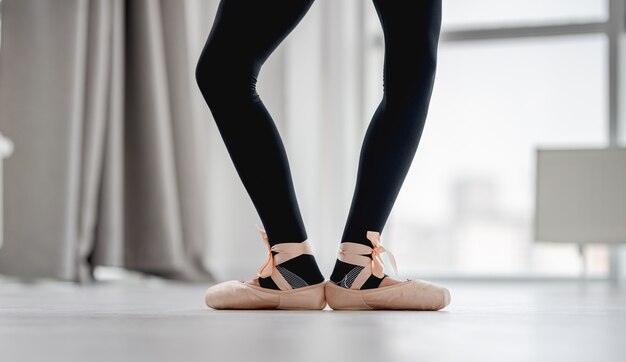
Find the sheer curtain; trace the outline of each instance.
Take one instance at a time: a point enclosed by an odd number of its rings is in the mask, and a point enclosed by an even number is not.
[[[198,110],[193,68],[198,45],[191,42],[190,33],[206,33],[206,28],[193,27],[187,20],[191,13],[209,13],[213,2],[93,0],[40,1],[36,0],[7,0],[3,2],[2,46],[0,57],[0,124],[2,132],[15,142],[15,153],[5,164],[5,244],[0,252],[0,272],[27,277],[51,277],[68,280],[89,280],[94,265],[111,265],[184,279],[209,279],[202,260],[209,229],[206,224],[207,176],[207,119]]]

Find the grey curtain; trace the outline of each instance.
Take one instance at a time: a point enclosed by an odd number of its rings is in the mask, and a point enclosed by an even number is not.
[[[190,1],[152,0],[3,0],[2,5],[2,35],[0,51],[0,131],[15,143],[15,153],[5,161],[5,242],[0,252],[0,273],[29,277],[52,277],[66,280],[89,281],[95,265],[117,266],[187,280],[211,280],[202,263],[208,233],[206,224],[207,140],[207,119],[194,114],[191,94],[197,91],[194,76],[195,56],[190,47],[189,38],[200,39],[207,34],[190,34],[186,22]]]

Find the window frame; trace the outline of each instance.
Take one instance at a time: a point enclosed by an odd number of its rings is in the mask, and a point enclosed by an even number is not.
[[[626,58],[625,49],[626,7],[624,0],[608,0],[609,17],[604,21],[577,22],[549,25],[541,25],[477,28],[442,30],[440,42],[484,41],[483,40],[562,36],[588,34],[604,34],[608,40],[608,96],[608,133],[609,146],[617,146],[626,136],[620,134],[626,123],[624,106],[620,106],[621,101],[626,99],[624,95],[626,86],[624,72]]]
[[[457,29],[442,31],[440,42],[484,41],[484,40],[577,35],[586,34],[604,34],[608,40],[607,54],[608,100],[607,104],[608,110],[607,114],[608,132],[607,138],[609,147],[617,147],[626,142],[626,19],[626,0],[606,0],[608,4],[608,18],[604,21],[576,23],[566,23],[550,25],[540,25]],[[609,249],[609,271],[606,278],[616,284],[620,277],[620,265],[623,261],[620,255],[620,245],[610,244]]]
[[[440,43],[476,41],[562,36],[569,36],[593,34],[604,34],[608,40],[607,53],[607,90],[608,100],[606,104],[607,110],[607,147],[617,147],[626,145],[626,0],[606,0],[608,7],[608,17],[603,21],[578,21],[574,20],[570,23],[566,22],[556,21],[552,24],[506,26],[502,25],[491,25],[483,27],[472,26],[443,29],[440,36]],[[615,284],[620,280],[621,264],[626,264],[626,257],[621,255],[621,245],[609,244],[609,271],[606,279]],[[374,46],[383,46],[383,34],[378,34],[373,40]],[[360,24],[364,34],[364,25]],[[364,70],[361,64],[360,69]]]

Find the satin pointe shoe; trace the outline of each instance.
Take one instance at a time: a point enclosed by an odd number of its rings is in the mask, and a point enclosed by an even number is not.
[[[264,288],[242,280],[233,280],[220,283],[208,288],[205,294],[205,302],[208,307],[215,309],[253,309],[320,310],[326,307],[324,282],[297,288],[293,288],[287,280],[276,267],[281,264],[302,254],[312,254],[312,249],[308,241],[289,243],[282,243],[271,246],[266,233],[259,224],[255,224],[259,230],[268,250],[268,258],[259,270],[255,279],[270,277],[281,290]],[[287,278],[293,278],[288,273]]]
[[[375,231],[367,231],[367,238],[372,242],[373,248],[363,244],[348,242],[341,243],[337,259],[364,268],[356,275],[346,276],[354,279],[349,288],[341,286],[330,280],[326,282],[325,292],[328,305],[334,310],[428,310],[433,311],[442,309],[450,303],[450,294],[448,289],[426,281],[417,279],[407,279],[396,284],[369,289],[359,290],[372,274],[379,278],[384,277],[381,254],[386,252],[390,260],[395,273],[397,275],[397,268],[394,256],[380,244],[380,233]]]

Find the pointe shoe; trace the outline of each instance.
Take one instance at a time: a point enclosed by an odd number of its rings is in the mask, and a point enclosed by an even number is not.
[[[283,243],[270,246],[266,231],[256,224],[268,249],[268,258],[259,270],[255,279],[258,285],[258,277],[270,277],[281,290],[264,288],[242,280],[234,280],[223,282],[208,288],[205,294],[205,302],[208,307],[215,309],[290,309],[321,310],[326,306],[324,282],[294,289],[276,267],[278,265],[302,254],[312,254],[311,245],[306,241],[298,243]],[[276,256],[271,252],[277,252]]]
[[[396,284],[371,289],[359,290],[372,274],[379,278],[384,277],[381,254],[387,252],[393,268],[397,275],[397,269],[395,259],[392,254],[380,245],[380,233],[375,231],[367,231],[367,238],[372,242],[373,248],[362,244],[347,242],[341,243],[338,259],[347,263],[363,267],[349,288],[342,287],[331,281],[327,281],[325,289],[327,303],[334,310],[370,310],[374,309],[401,310],[439,310],[449,305],[451,297],[448,289],[426,281],[417,279],[407,279]],[[366,255],[371,255],[371,259]]]

